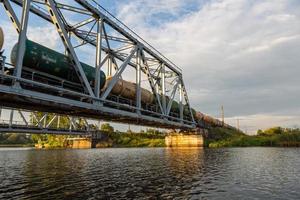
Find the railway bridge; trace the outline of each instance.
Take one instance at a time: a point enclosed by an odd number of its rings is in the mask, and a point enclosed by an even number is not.
[[[58,0],[1,0],[0,2],[17,33],[16,44],[11,52],[0,53],[0,103],[1,109],[10,109],[10,119],[0,123],[0,132],[22,132],[60,134],[74,134],[83,135],[90,134],[96,131],[96,124],[89,124],[87,119],[112,121],[160,128],[175,129],[191,132],[198,132],[211,126],[225,126],[233,128],[223,122],[196,111],[191,107],[185,86],[181,69],[95,1],[76,0],[72,3],[68,4]],[[63,52],[46,47],[27,37],[30,19],[50,24],[55,29],[63,45]],[[43,113],[41,118],[30,124],[24,113],[31,113],[31,118],[34,118],[37,111]],[[69,120],[69,127],[58,127],[59,116],[66,116]],[[5,26],[0,32],[0,51],[4,42]],[[85,53],[94,60],[88,59],[89,63],[83,62],[81,57]],[[79,129],[76,120],[84,121]],[[51,112],[51,119],[45,120]],[[18,123],[14,119],[18,114]],[[55,127],[51,124],[56,120]]]

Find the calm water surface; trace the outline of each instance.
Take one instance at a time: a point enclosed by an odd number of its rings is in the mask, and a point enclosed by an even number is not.
[[[101,149],[77,150],[54,150],[12,149],[1,148],[0,153],[0,199],[300,199],[300,149],[294,148],[239,148],[217,149],[166,149],[162,148]]]

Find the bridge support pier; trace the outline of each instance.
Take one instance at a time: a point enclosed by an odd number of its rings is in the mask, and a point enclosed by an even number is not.
[[[67,147],[72,148],[79,149],[83,149],[98,148],[111,147],[112,145],[112,140],[111,142],[107,135],[107,134],[100,131],[92,133],[91,137],[70,138],[69,138],[67,142]]]
[[[203,129],[204,130],[198,130],[194,132],[173,133],[170,134],[165,137],[165,143],[166,147],[203,147],[204,145],[204,135],[206,134],[207,130]]]

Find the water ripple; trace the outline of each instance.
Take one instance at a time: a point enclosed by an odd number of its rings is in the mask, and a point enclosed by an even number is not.
[[[299,149],[293,148],[286,149],[282,148],[244,148],[222,149],[203,149],[199,148],[189,149],[175,149],[153,148],[138,149],[133,148],[129,149],[101,149],[79,150],[44,150],[0,149],[0,199],[133,199],[268,199],[300,199],[299,177],[300,167]]]

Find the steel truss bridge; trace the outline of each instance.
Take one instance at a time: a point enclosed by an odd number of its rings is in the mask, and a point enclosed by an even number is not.
[[[19,113],[25,126],[17,126],[13,122],[13,114],[8,122],[1,124],[1,130],[13,130],[17,133],[18,127],[21,132],[27,128],[37,132],[42,131],[46,133],[61,133],[60,127],[54,129],[48,124],[40,121],[32,126],[24,117],[19,109],[51,113],[56,113],[50,121],[56,121],[59,115],[67,115],[70,119],[70,126],[62,132],[82,133],[75,126],[77,117],[90,118],[162,128],[166,128],[186,130],[195,130],[196,124],[192,112],[184,83],[181,69],[115,17],[93,0],[74,0],[76,5],[69,5],[57,0],[0,0],[10,20],[18,34],[18,46],[17,57],[13,75],[7,75],[4,71],[4,67],[11,64],[5,62],[5,57],[1,56],[0,63],[1,67],[0,74],[0,106],[17,109],[11,113]],[[57,80],[60,84],[50,84],[35,80],[34,73],[29,76],[23,73],[23,61],[30,13],[54,26],[65,48],[65,52],[73,63],[84,92],[73,91],[64,87],[64,81]],[[127,68],[131,68],[135,71],[136,81],[136,102],[127,102],[116,96],[111,95],[112,90]],[[91,87],[84,72],[76,50],[87,45],[91,46],[95,52],[95,62],[96,73],[95,88]],[[143,106],[141,101],[142,75],[146,77],[151,90],[156,100],[156,104]],[[105,65],[107,69],[107,76],[112,76],[111,80],[104,91],[100,91],[100,71]],[[175,115],[171,110],[172,103],[176,100],[179,104],[179,114]],[[22,9],[21,19],[17,17],[17,7]],[[84,16],[73,19],[69,19],[69,15]],[[188,107],[188,115],[184,114],[184,106]],[[84,132],[90,127],[86,122]]]
[[[91,136],[95,137],[101,133],[100,128],[100,121],[94,120],[89,120],[86,118],[49,113],[34,112],[32,111],[21,109],[16,109],[1,107],[0,110],[0,133],[23,133],[46,134],[68,135]],[[5,112],[9,112],[8,119],[1,117]]]

